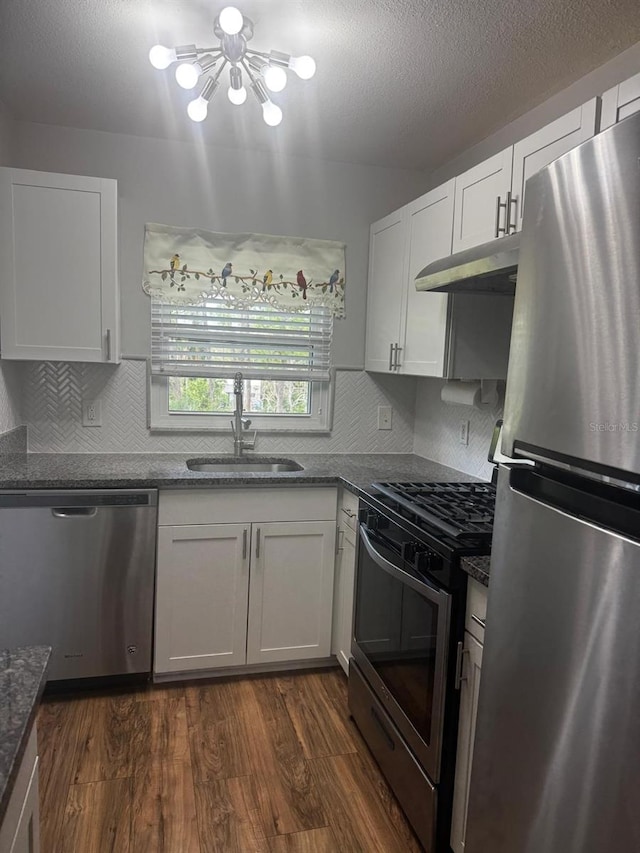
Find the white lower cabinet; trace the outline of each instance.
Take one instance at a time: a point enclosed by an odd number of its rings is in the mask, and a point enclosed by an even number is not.
[[[356,547],[358,512],[358,498],[344,489],[338,508],[338,543],[335,574],[332,646],[331,650],[347,675],[351,656],[351,644],[353,632],[353,611],[356,561]]]
[[[36,730],[34,726],[21,762],[11,796],[0,829],[0,853],[39,853],[40,848],[39,837],[39,798],[38,775],[39,767]]]
[[[470,578],[467,598],[466,627],[464,638],[459,721],[453,806],[450,844],[454,853],[461,853],[465,850],[467,815],[479,696],[487,600],[487,588]]]
[[[201,524],[160,527],[158,533],[155,671],[170,672],[243,665],[246,659],[247,610],[249,586],[249,546],[250,524]]]
[[[159,509],[154,672],[158,675],[330,657],[336,527],[336,489],[257,489],[253,490],[208,490],[160,493]],[[217,518],[222,523],[207,523]]]
[[[253,664],[322,658],[330,656],[332,608],[336,526],[334,521],[313,521],[254,524],[252,537],[255,543],[252,556],[247,639],[247,664]]]

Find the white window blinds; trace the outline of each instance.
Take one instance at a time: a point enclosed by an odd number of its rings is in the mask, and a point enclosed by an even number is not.
[[[327,307],[314,306],[305,312],[289,312],[258,303],[242,308],[227,305],[221,300],[213,299],[202,305],[185,305],[152,301],[152,373],[163,375],[220,377],[232,376],[238,369],[248,378],[261,378],[324,381],[329,379],[332,314]]]

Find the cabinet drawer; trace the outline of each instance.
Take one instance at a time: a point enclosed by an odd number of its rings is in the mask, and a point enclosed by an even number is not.
[[[467,606],[466,613],[466,630],[483,645],[485,629],[484,624],[486,617],[488,593],[488,589],[471,577],[468,584]]]
[[[271,488],[223,489],[201,489],[161,490],[159,496],[159,508],[158,515],[159,525],[179,525],[248,522],[332,520],[336,518],[337,491],[335,487],[319,488],[275,487]]]

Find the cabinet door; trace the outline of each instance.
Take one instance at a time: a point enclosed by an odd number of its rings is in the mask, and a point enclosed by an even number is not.
[[[450,841],[453,853],[462,853],[465,849],[467,811],[473,751],[475,736],[483,647],[472,635],[465,631],[463,677],[461,688],[461,699],[457,751],[451,835]]]
[[[452,245],[455,180],[451,180],[408,205],[407,210],[409,236],[405,331],[403,349],[400,355],[401,372],[411,375],[443,377],[447,337],[447,294],[418,292],[415,287],[415,279],[424,267],[433,261],[450,255]]]
[[[350,531],[338,529],[339,544],[336,562],[334,588],[334,601],[332,639],[332,652],[347,675],[351,656],[351,644],[353,629],[353,610],[356,550]]]
[[[336,526],[334,521],[284,523],[254,523],[247,645],[247,664],[322,658],[330,656]]]
[[[39,798],[38,781],[39,761],[37,753],[37,741],[36,728],[34,724],[16,774],[12,792],[0,823],[0,853],[36,853],[40,850],[39,837]]]
[[[498,196],[502,204],[506,202],[507,193],[511,188],[513,147],[510,147],[472,168],[455,179],[455,195],[454,226],[452,250],[455,253],[489,241],[498,237],[497,227],[504,228],[506,224],[505,209],[498,209]]]
[[[400,344],[401,324],[404,308],[403,302],[405,289],[405,261],[407,230],[406,207],[371,225],[370,238],[367,307],[365,369],[372,371],[389,373],[394,372],[395,354],[390,348]]]
[[[11,359],[30,359],[93,362],[116,362],[118,358],[117,230],[116,225],[117,192],[115,180],[54,174],[4,168],[0,172],[0,254],[3,258],[0,293],[1,357]]]
[[[610,127],[640,110],[640,73],[614,87],[603,94],[600,127],[600,131]]]
[[[593,136],[596,130],[597,99],[595,98],[532,134],[514,145],[512,191],[513,205],[508,217],[512,226],[511,233],[521,230],[526,181],[534,174],[551,162]]]
[[[158,533],[156,608],[155,673],[165,673],[243,665],[246,658],[246,628],[249,574],[250,524],[214,524],[160,527]]]

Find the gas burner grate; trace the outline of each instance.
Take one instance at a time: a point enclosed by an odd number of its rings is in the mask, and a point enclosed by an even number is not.
[[[496,491],[494,485],[481,483],[455,483],[377,482],[372,485],[397,504],[412,513],[428,525],[461,542],[483,540],[490,541],[492,533]]]

